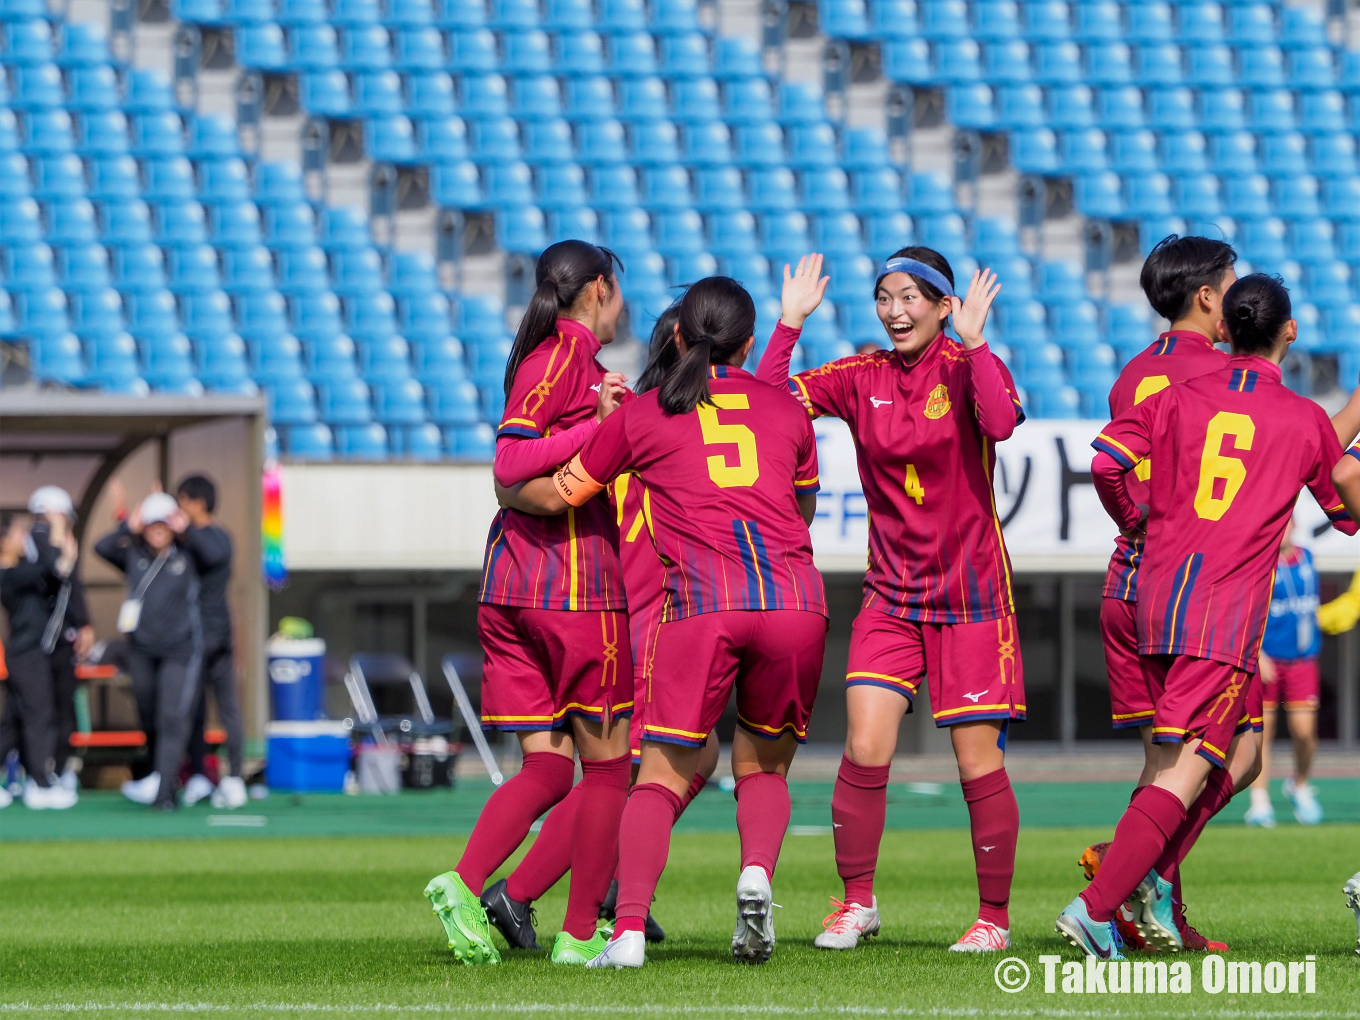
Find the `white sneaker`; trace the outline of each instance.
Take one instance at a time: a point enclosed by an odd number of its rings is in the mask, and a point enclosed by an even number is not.
[[[158,773],[154,772],[140,780],[131,780],[121,784],[120,791],[124,797],[138,804],[149,805],[154,802],[159,792],[160,784],[160,778]]]
[[[62,788],[72,792],[78,792],[79,787],[78,773],[74,770],[68,767],[59,777],[59,782]]]
[[[11,805],[13,799],[12,796],[6,788],[2,785],[0,785],[0,810]]]
[[[876,897],[873,898],[871,907],[853,903],[845,903],[832,896],[831,903],[835,910],[823,920],[824,931],[815,938],[814,946],[825,949],[846,950],[855,948],[862,937],[866,939],[879,933],[880,923]]]
[[[768,876],[763,868],[754,864],[742,870],[736,889],[738,914],[732,942],[733,957],[739,962],[764,963],[769,959],[775,945],[772,892]]]
[[[950,951],[979,953],[1011,949],[1011,942],[1008,929],[1002,929],[991,923],[978,919],[955,944],[950,947]]]
[[[215,787],[207,777],[200,774],[195,774],[190,777],[182,792],[182,801],[184,806],[190,807],[213,794]]]
[[[607,969],[641,968],[646,961],[644,932],[628,931],[620,933],[608,942],[605,948],[597,956],[585,964],[586,968]]]
[[[1358,930],[1356,954],[1360,956],[1360,872],[1349,879],[1343,888],[1343,892],[1346,896],[1347,902],[1356,919]]]
[[[33,810],[64,810],[72,807],[78,802],[78,794],[64,789],[57,783],[46,787],[40,787],[30,777],[25,786],[22,798],[25,806]]]
[[[1292,802],[1294,816],[1300,825],[1318,825],[1323,817],[1323,811],[1316,798],[1314,789],[1309,783],[1297,784],[1290,778],[1283,781],[1283,791]]]
[[[217,809],[235,810],[245,806],[248,801],[248,793],[242,777],[228,776],[222,778],[211,797],[211,806]]]
[[[1274,828],[1276,823],[1273,807],[1268,799],[1257,800],[1253,792],[1252,802],[1243,819],[1244,823],[1249,827]]]

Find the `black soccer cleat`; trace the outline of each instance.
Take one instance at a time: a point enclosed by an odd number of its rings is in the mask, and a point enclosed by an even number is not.
[[[616,877],[611,882],[607,893],[599,908],[598,917],[611,923],[615,921],[615,911],[618,893],[618,882]]]
[[[649,912],[644,924],[644,934],[646,942],[659,943],[665,941],[665,932],[656,920],[653,915]]]
[[[530,903],[516,901],[508,896],[506,879],[501,879],[485,890],[479,899],[491,924],[502,934],[511,948],[536,950],[540,948],[536,939],[536,913]]]

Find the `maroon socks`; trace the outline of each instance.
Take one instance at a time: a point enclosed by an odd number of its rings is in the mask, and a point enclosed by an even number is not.
[[[454,870],[474,894],[480,895],[487,879],[520,845],[535,820],[570,793],[574,775],[574,764],[571,758],[549,752],[525,754],[521,771],[497,789],[481,812],[464,852]]]
[[[873,900],[873,880],[886,814],[886,790],[891,766],[861,766],[843,756],[835,785],[832,800],[832,815],[837,871],[845,886],[845,902],[871,907]]]
[[[978,778],[962,782],[963,795],[968,806],[980,901],[978,918],[1003,929],[1009,929],[1008,905],[1013,875],[1019,823],[1018,808],[1007,772],[1003,767]]]
[[[628,798],[632,756],[625,754],[614,759],[598,761],[582,761],[583,778],[577,788],[579,801],[571,837],[571,880],[563,929],[574,938],[585,940],[594,936],[600,906],[608,891],[618,858],[620,823]]]
[[[772,878],[791,815],[791,801],[786,778],[768,773],[752,773],[736,781],[735,792],[737,803],[736,819],[740,838],[742,870],[751,865],[759,865]]]
[[[616,909],[615,937],[625,931],[643,931],[654,893],[667,860],[673,824],[682,807],[682,798],[660,784],[638,784],[633,787],[620,823],[618,876],[619,888]]]
[[[1140,791],[1117,825],[1113,841],[1095,877],[1081,895],[1093,920],[1103,923],[1112,920],[1115,912],[1147,875],[1186,818],[1186,810],[1179,798],[1165,789],[1150,784]]]
[[[1176,896],[1179,903],[1179,876],[1172,877],[1178,870],[1178,866],[1186,857],[1210,819],[1220,811],[1231,799],[1234,793],[1234,784],[1227,768],[1215,768],[1208,777],[1204,788],[1198,797],[1189,807],[1184,821],[1168,842],[1163,853],[1156,863],[1155,868],[1161,876],[1176,885]]]
[[[547,815],[534,842],[527,853],[507,879],[507,893],[511,899],[521,902],[534,902],[567,874],[571,861],[572,835],[577,809],[581,799],[581,784],[577,784],[568,796],[559,802]]]

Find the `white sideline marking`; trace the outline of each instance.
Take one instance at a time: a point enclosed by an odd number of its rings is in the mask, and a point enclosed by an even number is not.
[[[216,814],[207,816],[207,824],[211,827],[265,827],[268,822],[268,817],[263,815],[246,815]]]
[[[563,1003],[547,1002],[397,1004],[256,1003],[234,1004],[195,1002],[166,1002],[0,1003],[0,1014],[133,1012],[140,1013],[306,1013],[363,1015],[367,1014],[422,1013],[442,1015],[547,1014],[559,1015],[577,1013],[609,1015],[780,1016],[792,1017],[838,1015],[857,1016],[954,1017],[1035,1017],[1034,1009],[954,1008],[879,1007],[830,1004],[826,1006],[726,1005],[714,1006],[655,1004],[632,1005]],[[1236,1010],[1189,1010],[1179,1011],[1181,1018],[1216,1017],[1244,1020],[1294,1018],[1298,1020],[1323,1020],[1327,1018],[1360,1018],[1360,1012]],[[1119,1015],[1119,1010],[1043,1010],[1044,1016],[1095,1018]]]

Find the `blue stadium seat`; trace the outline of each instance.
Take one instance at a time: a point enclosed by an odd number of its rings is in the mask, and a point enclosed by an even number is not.
[[[354,97],[354,112],[362,117],[382,117],[395,116],[403,110],[404,103],[400,77],[395,71],[381,70],[349,75]]]
[[[572,163],[551,162],[540,165],[536,170],[536,204],[549,211],[573,209],[588,204],[584,172],[579,165]]]
[[[266,208],[281,205],[289,205],[307,200],[300,166],[296,163],[284,161],[258,163],[255,168],[254,199]]]
[[[756,212],[773,212],[796,209],[799,205],[795,176],[786,166],[751,169],[747,175],[748,208]]]
[[[802,200],[802,208],[813,213],[827,213],[844,211],[850,208],[849,180],[844,170],[837,167],[802,171],[800,176]]]
[[[342,334],[325,334],[309,338],[305,344],[308,378],[315,383],[341,382],[356,378],[356,345],[350,337]]]
[[[1305,49],[1296,49],[1288,52],[1288,68],[1287,85],[1300,91],[1323,90],[1330,90],[1336,85],[1337,77],[1333,62],[1331,51],[1323,45]]]
[[[32,194],[42,202],[65,200],[85,197],[85,186],[84,167],[80,157],[71,154],[35,158],[32,164],[34,183]],[[7,185],[17,191],[20,196],[28,192],[27,187],[18,188],[11,182],[5,182],[0,187]],[[17,184],[21,186],[28,184],[24,178],[19,178]],[[16,156],[20,161],[22,167],[22,158]]]
[[[173,294],[166,290],[128,295],[124,305],[128,328],[139,338],[160,338],[173,335],[179,331],[179,320],[177,304]]]
[[[708,213],[747,208],[741,172],[732,167],[723,166],[698,169],[694,173],[694,205],[702,212]]]
[[[471,155],[474,160],[483,164],[516,161],[522,158],[518,126],[512,118],[505,116],[472,120],[471,139]]]
[[[1044,108],[1042,89],[1035,85],[1018,85],[998,89],[998,101],[997,122],[998,126],[1007,130],[1021,130],[1044,127],[1047,122],[1047,115]]]
[[[259,212],[255,204],[249,201],[220,204],[211,208],[211,233],[214,244],[221,248],[255,247],[262,242]]]
[[[63,286],[69,292],[87,291],[105,288],[112,285],[109,254],[100,244],[92,244],[66,247],[61,253],[60,265]],[[50,248],[47,255],[51,258]]]
[[[446,450],[453,459],[466,461],[491,461],[494,455],[495,431],[489,424],[484,422],[464,427],[445,429]]]
[[[981,49],[976,41],[969,38],[938,40],[933,46],[934,79],[947,84],[959,84],[977,81],[983,79],[983,68],[981,58]]]
[[[1019,38],[1023,33],[1019,5],[1012,0],[984,0],[972,6],[972,37],[987,43],[1000,42]]]
[[[1083,130],[1067,131],[1061,137],[1060,144],[1063,167],[1074,174],[1098,172],[1108,168],[1107,141],[1105,133],[1095,128],[1089,128]]]
[[[744,36],[722,36],[717,39],[714,47],[713,76],[720,81],[743,78],[762,77],[764,73],[759,47],[754,39]]]
[[[1216,135],[1210,139],[1211,159],[1215,170],[1221,175],[1233,175],[1250,174],[1256,172],[1255,137],[1244,130],[1231,133]]]
[[[459,74],[490,74],[496,72],[498,61],[495,36],[486,28],[470,28],[458,31],[450,31],[445,36],[448,53],[447,69]]]
[[[337,69],[340,64],[339,42],[336,31],[328,24],[302,25],[291,28],[288,33],[288,64],[293,70],[323,72]]]
[[[1092,89],[1084,85],[1076,85],[1072,87],[1052,89],[1048,93],[1048,125],[1059,130],[1073,130],[1095,126]]]
[[[705,250],[705,241],[702,217],[692,209],[659,211],[652,216],[656,250],[668,258],[684,255],[691,255]]]
[[[797,169],[807,169],[836,166],[837,161],[837,142],[835,130],[829,123],[823,123],[795,125],[786,129],[788,164]]]
[[[23,118],[24,133],[21,148],[27,155],[55,155],[73,151],[72,122],[69,114],[63,110],[30,111]]]
[[[215,205],[227,202],[250,202],[249,173],[243,160],[233,158],[200,162],[198,178],[200,199],[206,204]]]
[[[370,423],[365,425],[342,425],[334,430],[337,454],[341,459],[362,461],[377,460],[386,460],[389,452],[387,430],[377,423]]]
[[[813,235],[815,248],[829,256],[852,256],[863,251],[863,242],[859,218],[852,213],[846,211],[837,213],[828,213],[820,215],[816,218]]]
[[[1164,132],[1159,141],[1160,160],[1163,170],[1174,177],[1182,175],[1196,175],[1205,173],[1209,169],[1208,152],[1208,142],[1202,133],[1191,129],[1180,133]]]
[[[1230,41],[1237,45],[1259,45],[1273,43],[1278,36],[1273,7],[1269,4],[1261,3],[1234,4],[1228,12],[1229,36]]]
[[[1173,42],[1177,35],[1171,4],[1156,1],[1143,3],[1130,10],[1126,32],[1128,40],[1143,46]],[[1120,31],[1120,12],[1116,6],[1112,11],[1107,5],[1103,12],[1105,24],[1112,24],[1116,33]],[[1080,8],[1093,6],[1089,4],[1080,4]]]
[[[18,291],[46,290],[56,286],[56,278],[53,270],[54,260],[53,252],[49,246],[40,242],[36,242],[30,245],[12,246],[5,252],[5,271],[9,288]],[[67,251],[80,251],[89,246],[77,246]]]
[[[911,174],[907,181],[906,206],[915,215],[948,214],[956,211],[952,180],[947,175],[933,172]]]
[[[773,95],[769,81],[759,78],[728,81],[722,89],[723,99],[722,118],[732,125],[761,124],[774,120],[774,106]]]
[[[530,74],[516,78],[511,89],[515,115],[522,120],[529,121],[562,117],[563,109],[561,90],[556,79],[546,74]],[[452,88],[450,84],[449,114],[453,113],[452,98]],[[411,83],[408,78],[408,107],[410,104]],[[421,116],[413,111],[413,116]]]
[[[1288,257],[1287,239],[1287,229],[1283,220],[1276,218],[1265,218],[1257,220],[1249,220],[1242,223],[1240,233],[1236,245],[1243,257],[1253,264],[1263,263],[1267,265],[1275,265],[1283,261]]]
[[[883,75],[888,81],[917,85],[926,85],[933,81],[933,75],[930,45],[921,38],[912,37],[889,40],[881,49],[881,55]]]
[[[112,62],[108,44],[108,34],[105,25],[95,22],[74,22],[68,21],[62,24],[60,46],[56,63],[65,68],[105,66]]]
[[[725,166],[733,162],[732,135],[727,125],[714,121],[687,124],[682,136],[683,152],[683,161],[693,167],[700,168]]]
[[[305,342],[336,336],[345,333],[339,298],[329,290],[317,293],[292,295],[289,300],[291,331]]]
[[[1043,42],[1034,47],[1034,77],[1037,82],[1051,86],[1071,85],[1080,81],[1082,72],[1080,48],[1073,42]]]
[[[1124,85],[1134,80],[1132,52],[1127,44],[1120,42],[1089,44],[1085,47],[1085,79],[1093,85],[1110,86]]]
[[[777,124],[776,123],[750,124],[739,127],[736,131],[736,154],[737,162],[748,167],[767,167],[783,165],[786,161],[784,151],[784,132]]]
[[[464,75],[461,79],[459,112],[466,118],[475,120],[505,117],[509,112],[508,88],[504,78],[498,74],[486,74],[484,75]]]
[[[240,25],[233,31],[236,61],[240,66],[270,71],[281,71],[289,65],[289,57],[282,28],[275,23]]]
[[[645,211],[635,207],[606,210],[602,220],[602,234],[605,244],[616,251],[632,253],[643,253],[652,251],[650,219]],[[632,260],[626,259],[625,264]]]
[[[367,119],[364,125],[365,148],[370,159],[377,162],[394,163],[410,163],[416,160],[416,144],[414,127],[409,119],[403,116],[386,116]]]
[[[546,239],[549,244],[562,240],[575,238],[593,243],[599,243],[599,218],[597,213],[589,207],[576,207],[565,209],[547,211],[547,228]]]
[[[604,42],[594,31],[565,32],[556,37],[555,68],[568,77],[598,76],[605,71]]]
[[[1224,188],[1224,209],[1227,214],[1235,218],[1245,220],[1259,219],[1269,216],[1272,211],[1269,180],[1262,175],[1246,172],[1223,176]]]
[[[680,158],[679,133],[674,124],[666,120],[656,120],[631,124],[627,131],[629,142],[629,160],[639,167],[675,164]]]
[[[170,111],[175,105],[170,79],[166,73],[157,69],[137,69],[129,72],[122,107],[128,114],[138,114]]]
[[[1009,154],[1011,163],[1016,170],[1023,174],[1055,174],[1059,168],[1058,143],[1056,134],[1052,131],[1044,128],[1013,132],[1010,136]]]
[[[209,244],[179,249],[171,249],[169,256],[170,289],[177,294],[198,294],[218,291],[221,287],[217,253]]]
[[[1344,306],[1352,301],[1350,267],[1344,262],[1315,260],[1305,265],[1305,276],[1308,291],[1316,304],[1325,309]]]
[[[1329,220],[1319,218],[1298,220],[1289,224],[1288,235],[1290,253],[1295,260],[1305,264],[1332,264],[1336,256],[1335,243],[1335,228]]]
[[[967,5],[961,0],[924,0],[918,6],[918,15],[921,20],[921,35],[928,40],[934,41],[967,38],[969,30],[968,13]]]
[[[829,3],[824,0],[818,5],[818,20],[819,30],[830,38],[859,39],[869,38],[872,33],[864,0],[833,0]],[[666,8],[679,8],[687,11],[690,22],[697,25],[694,0],[662,0]],[[654,26],[657,20],[654,15]]]
[[[1151,131],[1137,130],[1116,133],[1111,136],[1110,141],[1111,168],[1122,175],[1152,173],[1158,171],[1160,163],[1157,148],[1157,138]]]
[[[708,248],[719,258],[725,260],[755,255],[759,251],[760,243],[758,239],[755,217],[749,212],[743,210],[724,215],[711,217],[708,222]]]
[[[1025,34],[1028,39],[1039,41],[1059,41],[1067,39],[1071,31],[1069,6],[1060,0],[1038,0],[1026,4],[1024,12],[1025,22]]]
[[[336,252],[331,261],[331,283],[336,293],[344,299],[363,294],[371,294],[382,290],[383,278],[383,260],[375,248],[356,248]]]
[[[387,26],[408,27],[418,27],[434,23],[434,5],[428,0],[387,0],[382,20]]]
[[[812,82],[783,82],[778,89],[779,104],[778,117],[779,122],[787,126],[796,125],[811,125],[824,123],[827,119],[824,98],[821,88]]]
[[[345,117],[351,113],[351,102],[349,81],[344,72],[337,70],[311,71],[299,75],[299,101],[302,108],[312,115],[324,117]]]
[[[3,59],[6,64],[24,66],[51,62],[53,58],[52,31],[47,21],[39,18],[10,21],[4,28],[4,44]]]
[[[1273,89],[1283,87],[1286,79],[1284,55],[1282,50],[1273,45],[1241,46],[1237,51],[1239,81],[1243,87],[1250,89]]]
[[[1258,132],[1289,131],[1295,130],[1295,123],[1293,111],[1294,102],[1292,93],[1284,89],[1277,89],[1272,91],[1257,91],[1250,94],[1249,107],[1253,130]]]
[[[565,83],[566,113],[569,119],[575,123],[609,120],[615,117],[614,87],[608,78],[596,75],[568,79]]]
[[[661,41],[661,72],[672,80],[707,77],[712,71],[708,40],[706,36],[697,32],[664,36]]]
[[[1310,8],[1286,6],[1280,9],[1280,24],[1279,41],[1287,49],[1296,49],[1323,46],[1328,45],[1325,20],[1319,16],[1318,12]]]
[[[1175,207],[1178,211],[1191,218],[1212,219],[1220,215],[1222,208],[1220,197],[1220,183],[1218,178],[1210,174],[1179,176],[1174,182]]]
[[[185,334],[196,341],[218,339],[233,335],[233,317],[230,299],[224,292],[220,290],[180,295],[180,306]]]
[[[1200,89],[1209,89],[1233,86],[1236,81],[1236,74],[1233,62],[1232,51],[1223,45],[1203,45],[1189,49],[1186,59],[1187,70],[1186,79],[1191,86]]]
[[[775,264],[796,261],[799,256],[811,250],[807,217],[799,211],[788,211],[764,215],[761,220],[762,249],[764,254]]]
[[[977,130],[990,130],[996,126],[996,115],[993,104],[993,92],[990,86],[980,83],[953,86],[946,90],[946,119],[956,127]]]
[[[670,88],[672,118],[685,125],[711,122],[720,119],[722,115],[717,82],[710,78],[696,78],[673,81]]]
[[[114,201],[135,198],[141,193],[136,161],[126,155],[92,160],[88,164],[89,183],[88,196],[98,202]],[[14,160],[22,161],[23,157],[16,154],[11,156],[0,156],[0,178],[4,178],[17,169]],[[0,190],[0,194],[10,197],[4,191]]]
[[[1169,88],[1180,84],[1183,78],[1183,60],[1180,47],[1169,40],[1163,42],[1147,43],[1138,47],[1136,58],[1137,68],[1136,78],[1139,84],[1151,88]]]
[[[1300,129],[1309,134],[1330,134],[1347,130],[1347,123],[1345,97],[1339,92],[1332,89],[1323,91],[1303,93],[1299,98],[1298,116]]]
[[[1137,88],[1130,86],[1103,89],[1098,95],[1098,112],[1101,126],[1107,130],[1125,131],[1138,129],[1144,127],[1143,99],[1142,92]]]
[[[486,166],[483,179],[485,201],[497,211],[532,204],[535,195],[532,171],[523,161]]]
[[[321,246],[328,251],[365,247],[371,245],[371,235],[369,230],[367,214],[362,209],[354,207],[330,207],[323,211],[321,219]]]
[[[688,172],[681,166],[670,165],[643,169],[643,192],[642,205],[649,210],[674,209],[686,209],[691,207],[690,182]]]
[[[1170,216],[1173,211],[1171,179],[1162,173],[1138,173],[1125,178],[1124,195],[1124,207],[1126,215],[1138,219],[1147,219]]]
[[[109,287],[80,293],[68,297],[73,329],[85,340],[118,335],[125,332],[122,310],[122,300],[117,291]]]
[[[377,375],[390,376],[394,375],[407,376],[409,372],[405,341],[397,338],[396,300],[386,291],[376,290],[370,292],[347,295],[343,303],[346,329],[351,336],[364,345],[381,343],[386,345],[381,364],[365,363],[365,374],[371,378]],[[397,339],[402,356],[398,359],[393,358],[391,341]]]
[[[1338,178],[1355,176],[1360,171],[1357,167],[1355,137],[1348,133],[1317,134],[1309,141],[1310,167],[1315,175],[1322,178]]]
[[[570,157],[574,151],[574,141],[570,123],[560,118],[526,122],[521,125],[524,159],[529,163],[546,166]],[[450,154],[450,158],[462,158],[466,156],[465,152],[457,156]]]
[[[39,207],[32,199],[23,198],[0,203],[0,243],[11,246],[37,242],[41,239],[43,230]]]
[[[982,262],[989,265],[1001,259],[1018,255],[1020,250],[1017,223],[1009,217],[979,217],[974,220],[972,226],[972,252]]]
[[[1211,45],[1221,43],[1225,38],[1223,9],[1217,2],[1193,2],[1177,4],[1177,22],[1180,38],[1192,41],[1199,45]]]
[[[445,325],[441,337],[412,343],[413,360],[417,377],[427,384],[427,400],[431,399],[429,389],[450,383],[458,383],[466,380],[465,355],[461,342],[449,335]]]
[[[24,111],[51,110],[63,106],[65,100],[60,69],[52,62],[34,65],[13,67],[10,73],[10,103],[15,110]]]
[[[1261,138],[1258,151],[1259,161],[1261,171],[1271,177],[1293,176],[1303,171],[1307,164],[1307,143],[1303,135],[1295,132],[1266,135]]]
[[[597,22],[592,0],[546,0],[543,27],[554,32],[581,30],[590,28]]]
[[[864,235],[865,250],[881,258],[906,245],[913,243],[914,233],[913,223],[907,213],[900,212],[880,213],[864,217],[862,222]]]
[[[448,299],[436,291],[403,297],[398,304],[403,334],[411,341],[446,348],[451,344],[457,348],[459,361],[461,366],[461,345],[449,335],[450,314]]]
[[[918,218],[916,224],[920,242],[944,254],[951,262],[957,257],[964,255],[967,250],[967,228],[962,216],[955,214],[945,214]]]
[[[1150,89],[1147,94],[1148,126],[1154,130],[1171,132],[1189,130],[1197,124],[1194,105],[1194,95],[1188,88]]]
[[[540,74],[544,68],[552,66],[552,53],[549,37],[545,32],[524,30],[503,33],[500,72],[511,76]]]
[[[340,66],[350,72],[376,71],[388,68],[392,62],[391,53],[392,45],[388,30],[378,25],[346,27],[341,34]],[[439,63],[432,60],[433,54],[426,53],[426,59],[411,68],[429,70],[438,67]]]
[[[312,209],[304,200],[266,206],[264,220],[265,238],[271,247],[281,252],[310,248],[316,244],[315,219]]]
[[[111,250],[116,285],[123,293],[137,293],[163,289],[167,286],[164,270],[165,257],[158,245],[149,243],[131,244]]]
[[[1106,172],[1078,176],[1074,181],[1074,205],[1081,214],[1092,218],[1109,219],[1119,218],[1123,213],[1120,177],[1112,172]]]
[[[388,429],[388,436],[393,454],[410,460],[422,462],[432,462],[441,460],[444,456],[444,435],[437,426],[431,423],[424,423],[409,426],[404,428],[394,427]]]
[[[667,93],[664,81],[656,77],[642,77],[622,80],[619,84],[619,104],[618,113],[619,119],[629,123],[652,120],[666,119],[668,115]]]
[[[117,76],[113,68],[106,65],[67,68],[65,72],[67,96],[66,104],[69,109],[78,112],[113,109],[120,105],[120,95]]]
[[[286,439],[285,449],[290,456],[307,460],[328,461],[332,459],[334,454],[334,440],[331,430],[323,424],[314,423],[302,425],[295,425],[288,428],[285,433]],[[279,420],[271,411],[271,420]]]
[[[233,118],[223,115],[197,115],[189,124],[187,153],[193,159],[237,157],[241,155],[236,124]]]
[[[46,227],[45,240],[57,247],[94,242],[99,237],[94,206],[86,199],[76,199],[69,201],[50,203],[45,210]]]
[[[1321,216],[1321,190],[1318,180],[1314,176],[1301,174],[1297,176],[1276,178],[1273,183],[1272,191],[1274,214],[1288,220],[1313,219]]]
[[[378,0],[331,0],[330,20],[341,27],[360,26],[375,24],[381,19],[381,6]]]
[[[598,209],[612,211],[635,209],[639,203],[638,187],[636,170],[632,166],[611,165],[591,168],[588,176],[591,195],[591,203]]]

